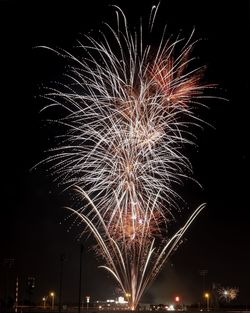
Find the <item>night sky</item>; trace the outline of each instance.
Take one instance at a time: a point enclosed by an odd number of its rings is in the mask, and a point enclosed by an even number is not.
[[[1,175],[2,187],[0,229],[1,235],[0,264],[1,290],[7,274],[10,286],[17,274],[20,278],[22,296],[26,297],[25,290],[28,276],[34,276],[37,282],[32,300],[37,301],[53,290],[58,294],[59,282],[60,254],[65,254],[63,295],[64,303],[78,302],[79,244],[76,240],[78,230],[74,228],[68,232],[71,223],[66,220],[67,213],[62,206],[70,204],[70,197],[61,191],[53,181],[45,167],[30,169],[45,157],[44,151],[53,147],[53,136],[57,135],[56,126],[46,123],[47,114],[39,112],[45,103],[38,97],[42,92],[41,87],[61,78],[66,66],[65,61],[49,51],[30,48],[40,45],[59,47],[72,51],[77,39],[92,29],[99,29],[103,20],[114,24],[114,13],[109,4],[117,4],[124,10],[131,24],[136,23],[141,15],[146,19],[154,1],[118,0],[88,1],[49,2],[37,1],[29,5],[18,5],[5,1],[0,2],[1,68],[1,94],[2,158]],[[193,165],[194,177],[202,184],[203,190],[188,182],[180,191],[190,208],[176,218],[180,226],[195,206],[203,202],[207,202],[207,207],[195,221],[186,234],[184,242],[173,255],[142,300],[158,303],[167,303],[177,294],[181,295],[186,303],[198,303],[202,289],[202,278],[198,271],[205,268],[208,272],[205,281],[206,289],[211,288],[213,283],[239,288],[240,292],[236,303],[250,303],[250,238],[248,194],[249,190],[249,75],[249,50],[246,45],[249,38],[249,7],[241,1],[173,1],[162,0],[157,21],[158,27],[168,24],[167,33],[177,35],[182,28],[184,34],[189,34],[195,26],[195,37],[201,40],[194,52],[207,67],[206,80],[219,86],[213,93],[218,97],[225,97],[228,101],[216,99],[206,101],[208,109],[201,109],[200,116],[213,127],[206,126],[196,133],[198,148],[187,152]],[[98,264],[92,251],[86,248],[84,252],[83,269],[83,295],[89,295],[93,300],[113,298],[118,294],[113,279],[102,270],[97,268]],[[7,270],[4,259],[15,259],[13,268]],[[32,91],[30,95],[30,81]]]

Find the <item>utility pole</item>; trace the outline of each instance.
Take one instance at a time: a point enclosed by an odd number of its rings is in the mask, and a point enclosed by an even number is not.
[[[199,273],[202,278],[202,290],[203,288],[202,293],[202,300],[205,293],[206,289],[206,284],[205,279],[208,273],[208,270],[206,269],[202,269],[198,271],[200,272]]]
[[[202,275],[202,281],[203,293],[203,295],[206,290],[205,278],[208,272],[208,270],[204,269],[202,269],[199,271],[200,275],[201,277]]]
[[[80,313],[81,309],[81,302],[82,294],[81,296],[82,282],[82,260],[83,250],[83,246],[81,243],[80,248],[80,264],[79,279],[79,290],[78,305],[78,313]]]
[[[18,301],[19,289],[19,285],[18,276],[16,279],[16,283],[15,298],[15,312],[17,313]]]
[[[62,305],[62,293],[63,277],[63,264],[65,259],[65,255],[63,254],[61,254],[60,257],[60,275],[59,290],[59,313],[61,313]]]
[[[5,312],[9,312],[10,309],[8,301],[11,296],[11,294],[10,287],[13,281],[12,280],[12,270],[14,266],[15,262],[15,259],[13,258],[4,258],[3,261],[4,270],[5,274],[4,292],[4,310]]]

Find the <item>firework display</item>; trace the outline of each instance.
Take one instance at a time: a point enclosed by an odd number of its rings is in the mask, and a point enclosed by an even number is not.
[[[165,30],[156,50],[155,44],[145,43],[142,28],[137,32],[129,32],[126,18],[120,8],[116,7],[117,27],[113,28],[107,24],[106,32],[100,32],[97,39],[91,36],[86,36],[87,44],[78,43],[83,52],[81,58],[61,49],[56,52],[68,60],[72,65],[66,76],[67,83],[48,90],[45,96],[50,102],[48,107],[58,107],[66,112],[65,117],[56,121],[68,129],[59,146],[55,148],[46,160],[56,177],[57,181],[75,189],[82,204],[80,208],[68,208],[83,225],[82,235],[88,233],[93,235],[97,242],[96,250],[106,263],[102,266],[113,275],[125,294],[129,294],[128,300],[131,310],[135,309],[145,289],[155,277],[192,222],[203,208],[204,203],[196,209],[185,224],[173,235],[169,236],[167,224],[178,208],[179,195],[175,192],[175,186],[182,183],[184,177],[189,177],[192,172],[191,164],[182,151],[185,145],[192,144],[194,137],[189,129],[190,124],[199,124],[199,119],[193,112],[203,96],[204,89],[210,87],[201,83],[202,68],[193,68],[190,53],[193,48],[192,33],[189,39],[166,40]],[[148,34],[152,34],[158,6],[153,6],[150,16]]]

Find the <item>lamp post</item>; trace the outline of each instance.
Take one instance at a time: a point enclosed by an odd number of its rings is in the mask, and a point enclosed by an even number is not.
[[[176,296],[175,299],[177,309],[181,308],[180,307],[180,297],[178,296]]]
[[[86,296],[86,302],[87,306],[86,307],[88,311],[88,309],[90,300],[90,296]]]
[[[52,299],[51,306],[52,312],[54,309],[54,303],[55,293],[53,292],[51,292],[50,295]]]
[[[43,307],[45,310],[46,306],[46,301],[47,297],[43,297],[42,299],[43,303]]]
[[[209,302],[210,294],[209,293],[205,293],[205,295],[204,295],[206,299],[207,307],[207,311],[209,311]]]
[[[126,293],[125,295],[128,300],[131,296],[131,294],[130,293]]]
[[[128,302],[129,307],[131,310],[130,304],[130,300],[131,294],[130,293],[126,293],[125,295]]]

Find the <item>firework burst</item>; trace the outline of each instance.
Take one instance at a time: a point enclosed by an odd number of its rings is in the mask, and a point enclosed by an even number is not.
[[[100,32],[100,38],[86,37],[88,44],[78,43],[83,52],[83,57],[78,58],[66,51],[54,51],[69,60],[73,65],[66,75],[68,83],[57,88],[49,89],[45,96],[50,102],[49,107],[58,106],[66,111],[66,116],[57,122],[69,128],[62,142],[45,161],[51,163],[51,169],[56,175],[59,182],[74,188],[81,195],[84,205],[76,210],[69,208],[73,213],[85,226],[82,235],[87,231],[96,238],[98,253],[102,255],[106,263],[103,267],[113,275],[125,293],[130,294],[129,302],[131,309],[135,309],[145,289],[154,278],[189,226],[205,205],[197,208],[183,227],[171,237],[167,237],[167,223],[174,208],[178,209],[177,201],[178,197],[173,187],[191,174],[192,170],[188,158],[181,153],[184,145],[193,143],[193,136],[189,129],[190,123],[199,125],[199,120],[193,112],[193,108],[203,96],[204,89],[211,86],[201,84],[202,68],[192,68],[192,60],[190,53],[193,47],[192,36],[186,41],[177,37],[176,41],[165,40],[165,29],[158,48],[144,43],[141,29],[133,34],[129,32],[126,18],[120,8],[116,7],[117,29],[107,25],[107,33]],[[155,17],[158,7],[152,7],[149,24],[149,33],[152,33]]]
[[[231,301],[236,299],[239,292],[239,288],[235,288],[225,287],[227,288],[222,287],[218,289],[218,292],[220,300],[227,302],[231,302]]]

